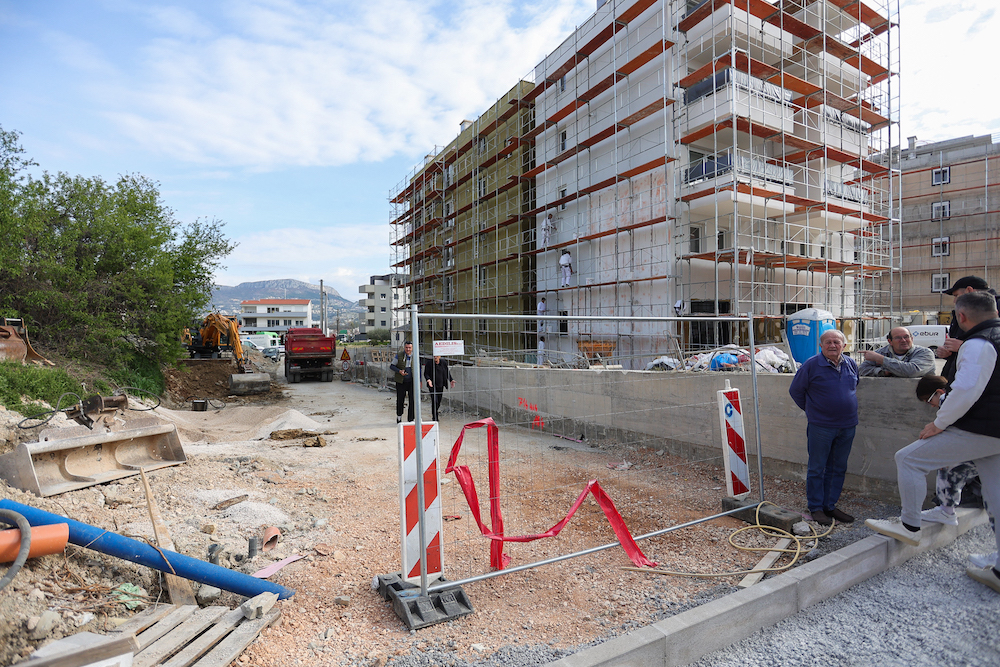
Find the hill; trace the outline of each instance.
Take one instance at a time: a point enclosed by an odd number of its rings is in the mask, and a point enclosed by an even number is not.
[[[241,301],[273,298],[284,299],[312,299],[314,315],[319,313],[320,286],[293,279],[277,279],[262,281],[241,283],[236,286],[215,285],[209,309],[231,314],[239,313]],[[364,308],[354,301],[342,297],[337,290],[324,284],[324,288],[328,301],[328,317],[332,322],[339,310],[342,317],[346,314],[359,314],[364,312]]]

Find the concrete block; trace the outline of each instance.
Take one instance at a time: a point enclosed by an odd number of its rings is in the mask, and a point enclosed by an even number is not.
[[[656,628],[658,624],[640,629],[623,636],[615,638],[592,648],[571,655],[549,664],[549,667],[593,667],[604,666],[631,667],[647,667],[651,665],[661,665],[666,651],[666,636]]]
[[[244,395],[266,393],[270,391],[270,376],[266,373],[245,373],[231,375],[229,379],[229,389],[232,394],[237,395]]]
[[[793,524],[802,520],[801,515],[774,505],[764,505],[759,511],[759,522],[763,525],[773,526],[791,533]],[[750,524],[758,523],[758,514],[756,506],[760,502],[749,497],[741,500],[730,497],[723,497],[722,502],[723,511],[727,511],[741,507],[745,507],[746,509],[730,515],[745,521]]]
[[[798,581],[797,586],[799,610],[836,595],[888,568],[888,552],[884,541],[866,537],[863,547],[855,548],[860,542],[796,568],[782,575]],[[850,553],[842,554],[846,549],[851,549]]]
[[[653,625],[663,632],[667,639],[663,664],[668,666],[688,664],[713,651],[726,647],[751,635],[759,629],[773,625],[798,611],[796,581],[781,575],[764,581],[752,587],[705,604]]]

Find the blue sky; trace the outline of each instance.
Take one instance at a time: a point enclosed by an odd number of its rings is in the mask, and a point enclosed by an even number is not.
[[[22,132],[22,144],[43,169],[113,179],[122,173],[140,173],[159,181],[163,198],[182,222],[202,218],[223,220],[226,234],[240,244],[217,277],[219,284],[278,278],[325,281],[351,300],[370,275],[388,271],[388,194],[427,153],[455,137],[460,120],[476,118],[593,12],[597,0],[494,1],[402,0],[220,0],[213,2],[138,0],[0,0],[0,126]],[[993,73],[1000,18],[993,0],[908,0],[902,4],[902,135],[932,140],[1000,131],[1000,97]]]

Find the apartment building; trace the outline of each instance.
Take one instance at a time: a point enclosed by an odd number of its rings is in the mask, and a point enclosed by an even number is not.
[[[311,299],[260,299],[241,301],[240,312],[237,316],[241,332],[249,334],[270,331],[283,335],[291,327],[305,327],[312,326],[312,320]]]
[[[810,306],[833,311],[850,335],[865,320],[885,320],[898,306],[899,179],[898,154],[888,149],[898,142],[898,2],[841,0],[745,1],[617,0],[606,3],[478,120],[464,123],[456,140],[429,156],[391,196],[395,267],[411,269],[414,301],[426,312],[533,313],[538,299],[546,297],[548,314],[638,316],[755,314],[757,339],[775,338],[785,315]],[[668,338],[679,337],[687,348],[715,346],[747,337],[730,326],[601,323],[565,321],[552,328],[545,348],[584,354],[599,351],[626,360],[669,348]],[[538,332],[534,323],[494,324],[485,318],[462,331],[474,344],[533,350]],[[444,335],[452,329],[448,320],[436,324]]]
[[[941,293],[961,277],[973,274],[985,278],[992,287],[1000,285],[998,262],[1000,255],[1000,146],[991,135],[969,136],[931,143],[919,143],[916,137],[909,137],[908,147],[901,151],[899,163],[902,171],[902,223],[900,244],[902,256],[902,311],[919,311],[924,314],[918,318],[933,319],[937,313],[949,316],[953,306],[952,296]]]
[[[404,285],[408,276],[397,274],[371,276],[368,284],[359,286],[359,293],[366,295],[360,300],[360,304],[367,309],[360,330],[360,336],[365,340],[372,329],[386,329],[393,332],[392,342],[400,342],[404,333],[401,331],[409,320],[409,314],[405,307],[408,290]]]

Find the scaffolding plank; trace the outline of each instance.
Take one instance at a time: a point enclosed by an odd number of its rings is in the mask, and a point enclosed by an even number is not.
[[[628,24],[656,2],[656,0],[637,0],[633,5],[617,16],[615,20],[619,23]]]
[[[630,75],[644,65],[649,62],[669,48],[673,46],[674,43],[668,40],[656,40],[658,41],[617,70],[617,72],[626,75]]]

